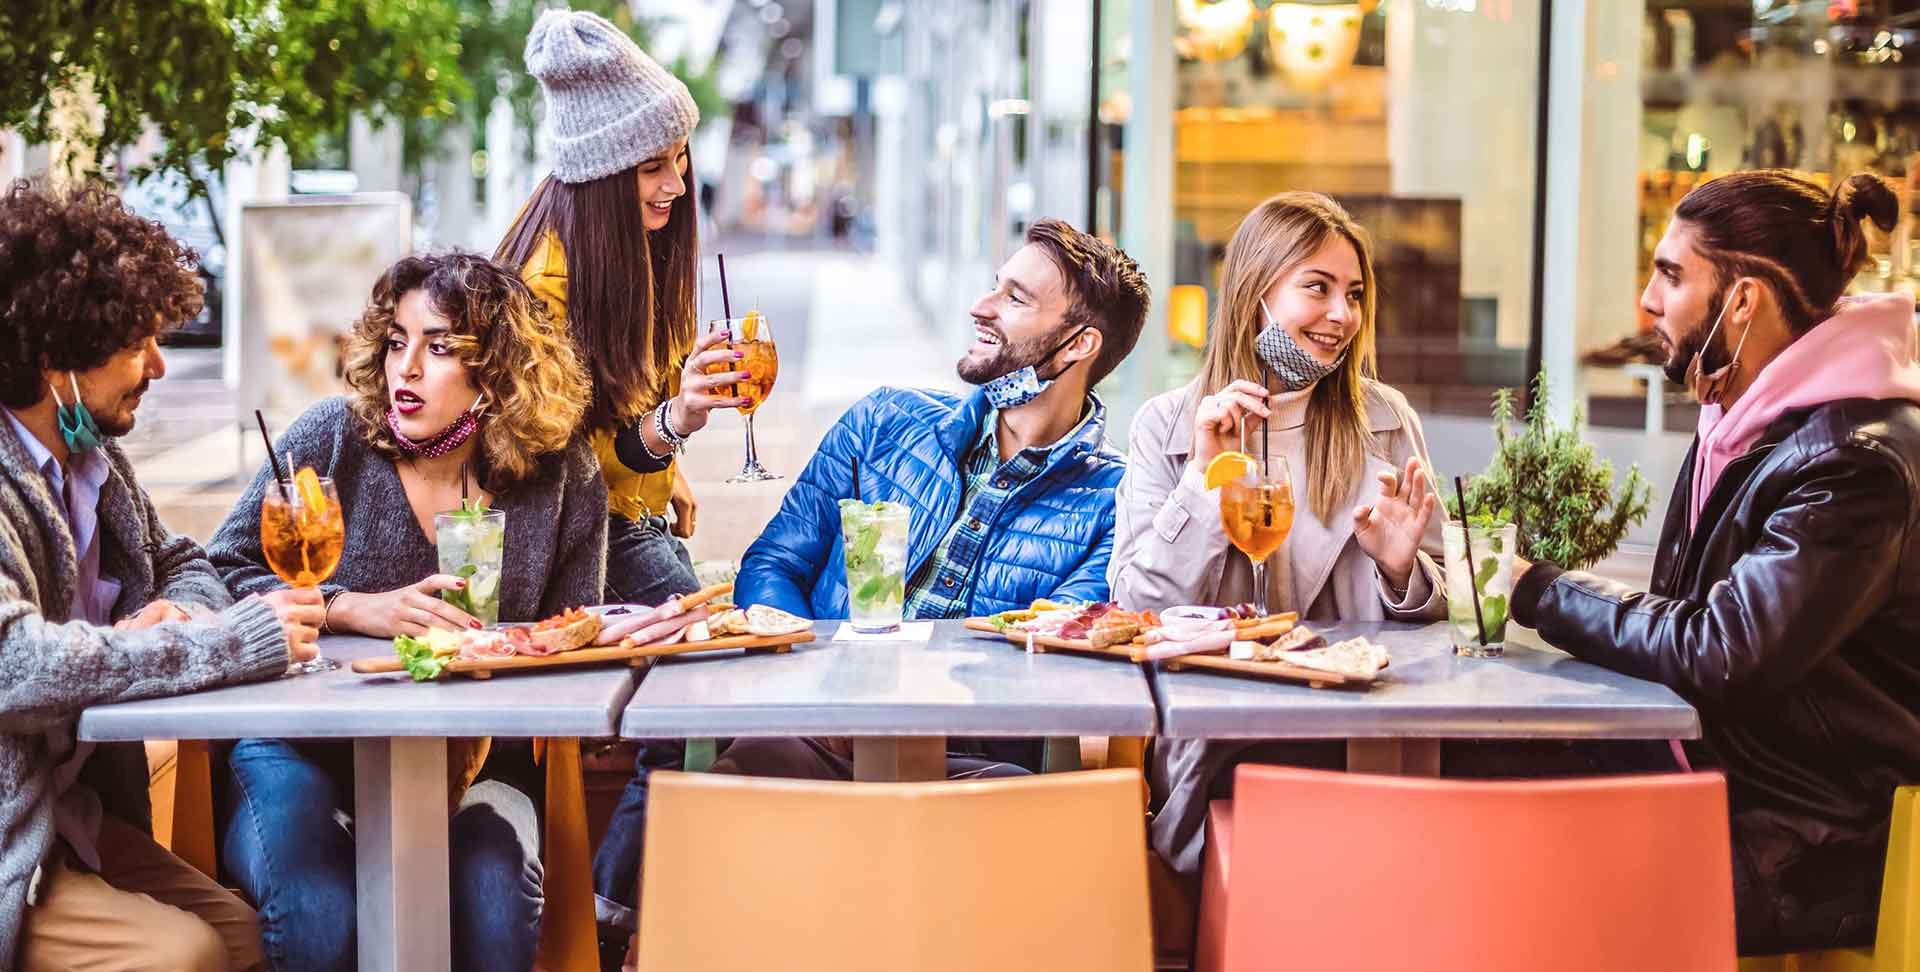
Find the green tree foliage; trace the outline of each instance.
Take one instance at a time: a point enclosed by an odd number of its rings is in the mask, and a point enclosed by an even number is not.
[[[1486,471],[1468,480],[1468,502],[1475,512],[1500,511],[1520,525],[1520,555],[1530,559],[1546,560],[1574,569],[1589,567],[1614,552],[1629,528],[1648,516],[1651,489],[1634,465],[1617,495],[1614,490],[1615,471],[1610,463],[1597,457],[1592,446],[1579,438],[1580,416],[1577,411],[1572,428],[1558,427],[1549,415],[1549,383],[1544,372],[1535,379],[1533,399],[1518,435],[1509,433],[1514,421],[1514,396],[1505,388],[1494,395],[1493,414],[1497,451]],[[1451,490],[1442,490],[1451,517],[1460,514]]]
[[[131,174],[177,173],[196,194],[206,194],[205,175],[256,146],[283,145],[295,155],[310,151],[317,139],[343,130],[351,114],[364,114],[377,124],[450,118],[472,91],[461,70],[459,21],[453,0],[176,0],[158,4],[140,0],[0,0],[0,127],[15,127],[33,141],[48,141],[56,93],[90,90],[101,111],[99,128],[67,133],[100,153],[136,143],[151,124],[161,139],[157,156]]]
[[[522,126],[532,127],[538,85],[524,70],[523,52],[533,22],[551,0],[136,0],[0,0],[0,128],[17,128],[32,142],[50,141],[57,94],[89,89],[104,116],[98,128],[67,133],[96,150],[96,158],[139,141],[150,124],[160,137],[159,155],[130,175],[178,174],[194,194],[205,196],[207,175],[252,148],[280,145],[295,157],[309,156],[320,141],[340,135],[353,114],[402,128],[404,158],[416,168],[444,138],[448,125],[465,120],[479,133],[497,95],[504,95]],[[570,7],[607,16],[645,46],[645,24],[636,23],[623,0],[571,0]],[[720,108],[711,78],[687,78],[707,112]]]

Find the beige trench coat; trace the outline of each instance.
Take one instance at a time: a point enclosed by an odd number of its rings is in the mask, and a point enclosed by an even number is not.
[[[1431,468],[1419,420],[1400,392],[1377,382],[1367,388],[1366,408],[1377,451],[1356,478],[1355,492],[1326,524],[1312,513],[1307,490],[1308,455],[1304,434],[1306,391],[1275,397],[1268,442],[1273,457],[1286,456],[1298,506],[1292,532],[1268,565],[1269,607],[1274,611],[1296,610],[1308,621],[1433,620],[1445,615],[1439,515],[1430,523],[1407,592],[1395,592],[1353,538],[1352,509],[1379,498],[1378,473],[1403,469],[1408,458],[1417,454]],[[1183,604],[1231,604],[1252,601],[1252,569],[1246,558],[1230,545],[1219,516],[1217,494],[1203,490],[1203,472],[1192,460],[1194,402],[1191,385],[1150,399],[1133,421],[1128,468],[1118,488],[1115,545],[1108,576],[1114,599],[1128,610],[1162,609]],[[1149,831],[1152,845],[1175,870],[1190,878],[1198,874],[1207,803],[1219,779],[1256,740],[1182,740],[1158,739],[1147,768],[1156,812]],[[1313,762],[1308,742],[1300,761]],[[1258,458],[1257,439],[1247,447]]]
[[[1306,487],[1310,461],[1304,435],[1306,391],[1275,397],[1268,444],[1274,457],[1286,457],[1298,506],[1290,535],[1268,564],[1269,607],[1276,612],[1294,610],[1310,621],[1423,620],[1444,617],[1443,576],[1437,563],[1441,553],[1440,516],[1431,521],[1407,592],[1394,592],[1353,537],[1352,509],[1379,498],[1378,473],[1398,471],[1415,454],[1431,468],[1418,418],[1401,394],[1377,382],[1367,388],[1367,414],[1377,449],[1357,476],[1355,492],[1325,524],[1312,512]],[[1160,609],[1183,604],[1230,605],[1252,601],[1252,569],[1246,558],[1231,547],[1219,516],[1217,494],[1203,490],[1204,471],[1192,460],[1194,404],[1191,385],[1150,399],[1136,416],[1130,433],[1128,467],[1116,493],[1117,513],[1114,549],[1108,573],[1113,598],[1125,609]],[[1259,457],[1257,439],[1249,439],[1248,450]]]

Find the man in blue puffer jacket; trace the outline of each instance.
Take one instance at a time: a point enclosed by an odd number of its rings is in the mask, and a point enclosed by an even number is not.
[[[834,425],[743,562],[735,595],[740,604],[768,604],[810,618],[845,618],[849,612],[837,501],[854,497],[853,462],[860,466],[860,500],[901,502],[914,510],[908,553],[906,615],[919,620],[979,616],[1026,606],[1035,599],[1105,601],[1115,512],[1113,498],[1125,460],[1104,443],[1105,409],[1089,389],[1122,362],[1137,340],[1150,299],[1145,278],[1125,253],[1058,220],[1041,220],[998,274],[996,286],[971,308],[978,339],[956,368],[961,378],[979,389],[964,397],[928,390],[881,388],[856,404]]]
[[[904,503],[914,510],[908,556],[905,613],[908,618],[954,618],[1025,606],[1036,598],[1105,601],[1115,518],[1114,495],[1125,459],[1104,443],[1105,409],[1089,389],[1124,360],[1138,339],[1151,298],[1145,278],[1125,253],[1058,220],[1041,220],[1028,231],[1027,242],[999,271],[995,287],[971,308],[978,339],[957,367],[960,378],[980,388],[964,398],[937,391],[882,388],[853,406],[833,426],[758,540],[747,551],[735,587],[737,604],[768,604],[808,618],[845,618],[849,612],[837,500],[853,497],[852,459],[860,460],[860,499]],[[594,860],[601,921],[630,929],[644,833],[647,774],[678,761],[678,745],[648,743]],[[851,779],[851,753],[825,739],[743,739],[728,745],[711,770],[746,775]],[[1038,768],[1038,740],[954,741],[948,768],[952,776],[1004,775]],[[608,953],[617,958],[623,932]]]

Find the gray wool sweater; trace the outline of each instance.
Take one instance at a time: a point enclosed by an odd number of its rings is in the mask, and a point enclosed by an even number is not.
[[[496,494],[491,505],[507,514],[500,597],[500,621],[535,621],[573,607],[600,603],[608,526],[605,488],[594,453],[582,438],[561,453],[544,457],[539,475]],[[321,590],[378,593],[410,585],[438,571],[438,554],[415,518],[393,461],[373,450],[342,397],[317,402],[297,419],[275,444],[282,459],[332,479],[346,519],[344,553],[334,576]],[[207,547],[211,560],[235,597],[285,587],[267,565],[261,545],[260,504],[273,474],[264,465]]]
[[[0,972],[13,970],[26,903],[35,872],[53,845],[53,759],[46,740],[47,730],[74,723],[88,705],[188,692],[283,673],[290,656],[273,610],[256,599],[235,605],[201,548],[189,538],[169,534],[135,480],[130,462],[113,442],[104,447],[111,471],[99,497],[101,573],[123,583],[112,617],[123,618],[159,597],[220,612],[208,621],[162,625],[139,631],[117,631],[67,619],[78,573],[78,559],[60,500],[56,498],[8,423],[0,422]],[[146,760],[138,744],[100,745],[88,761],[81,779],[98,791],[107,812],[142,827],[149,825]]]

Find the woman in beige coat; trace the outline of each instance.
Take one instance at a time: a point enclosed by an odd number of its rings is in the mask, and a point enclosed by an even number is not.
[[[1367,235],[1336,202],[1321,194],[1292,192],[1266,199],[1244,219],[1227,249],[1219,306],[1203,371],[1191,384],[1148,401],[1132,424],[1128,469],[1117,491],[1117,524],[1109,577],[1114,599],[1125,609],[1142,610],[1194,604],[1225,605],[1254,601],[1251,565],[1226,539],[1216,494],[1203,489],[1206,464],[1223,451],[1239,448],[1243,420],[1256,457],[1260,422],[1265,418],[1270,454],[1286,458],[1299,504],[1288,539],[1267,565],[1268,606],[1273,612],[1296,611],[1307,621],[1428,620],[1445,616],[1438,523],[1420,422],[1401,394],[1374,379],[1375,287]],[[1198,870],[1206,802],[1216,789],[1230,784],[1230,765],[1250,758],[1340,767],[1344,750],[1336,744],[1160,740],[1148,765],[1157,812],[1151,833],[1154,846],[1177,871],[1192,877]]]

